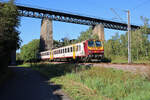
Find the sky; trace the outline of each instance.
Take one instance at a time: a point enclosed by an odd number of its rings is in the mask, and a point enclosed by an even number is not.
[[[99,18],[127,23],[127,14],[126,10],[130,10],[131,14],[131,23],[137,25],[141,25],[143,24],[140,18],[140,16],[144,16],[145,17],[150,18],[150,12],[149,14],[150,6],[150,0],[15,0],[16,4],[32,7],[44,9],[48,9],[52,10],[61,11],[69,13],[77,14],[81,15],[94,17]],[[23,41],[21,45],[22,45],[26,44],[34,39],[39,39],[40,37],[41,23],[41,19],[24,17],[21,17],[21,21],[19,29],[20,33],[21,33],[20,36],[22,40]],[[90,26],[75,24],[67,23],[55,21],[53,21],[53,38],[56,40],[61,40],[61,38],[66,37],[70,38],[71,39],[75,39],[79,36],[82,31],[86,31],[89,27]],[[125,31],[122,31],[107,29],[104,30],[105,34],[105,39],[107,40],[111,38],[117,31],[120,35],[121,34],[125,33]],[[113,8],[117,14],[117,15],[110,9]],[[0,0],[1,1],[8,1],[6,0]]]

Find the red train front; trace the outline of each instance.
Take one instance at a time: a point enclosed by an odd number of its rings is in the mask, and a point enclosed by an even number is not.
[[[88,60],[97,59],[98,60],[103,58],[104,54],[104,49],[102,41],[98,40],[86,40],[84,44],[85,55]]]

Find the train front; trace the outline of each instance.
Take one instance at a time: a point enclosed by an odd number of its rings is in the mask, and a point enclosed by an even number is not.
[[[85,48],[86,46],[85,52],[86,50],[86,54],[89,60],[95,59],[98,60],[103,58],[104,56],[104,49],[102,41],[98,40],[87,40],[85,44],[86,45]]]

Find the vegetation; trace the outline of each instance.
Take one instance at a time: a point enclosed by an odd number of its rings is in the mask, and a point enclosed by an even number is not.
[[[142,20],[144,24],[141,28],[131,32],[131,56],[133,63],[142,62],[143,60],[143,63],[150,63],[150,41],[149,37],[150,31],[149,19],[145,18],[146,17],[141,17],[141,21]],[[128,33],[123,34],[119,35],[119,33],[116,33],[112,38],[106,41],[104,41],[104,49],[105,59],[103,60],[107,59],[112,61],[112,63],[127,63],[128,53]],[[72,43],[75,43],[80,42],[89,39],[98,39],[98,36],[96,35],[92,35],[92,27],[89,28],[89,29],[84,32],[81,32],[80,36]],[[64,42],[67,46],[69,43],[67,42],[68,38],[64,38]]]
[[[85,31],[86,32],[81,32],[80,35],[75,42],[79,42],[90,39],[98,39],[98,35],[93,35],[92,32],[92,27],[90,27],[90,28]]]
[[[149,26],[148,24],[144,24],[144,26],[137,30],[131,32],[131,57],[133,62],[140,61],[140,60],[145,61],[146,61],[150,60],[150,47],[149,32],[150,34]],[[112,38],[106,41],[105,42],[104,47],[104,51],[105,57],[106,57],[113,60],[117,58],[118,58],[118,60],[121,58],[123,58],[122,61],[126,59],[127,59],[128,55],[128,34],[126,33],[119,36],[117,32]],[[124,62],[126,62],[125,60]]]
[[[27,62],[34,61],[38,60],[38,58],[40,50],[40,39],[35,39],[33,40],[27,44],[23,45],[20,50],[21,52],[16,54],[16,60],[19,62],[23,62],[21,61]],[[53,41],[54,48],[57,48],[61,46],[64,46],[64,43],[59,42],[56,40]]]
[[[0,4],[0,60],[1,64],[0,69],[0,81],[2,76],[3,78],[3,74],[4,76],[6,72],[7,73],[8,68],[8,64],[10,60],[11,52],[14,50],[18,49],[20,45],[21,41],[19,37],[19,34],[18,27],[20,23],[20,18],[18,17],[18,13],[17,9],[13,4],[14,0],[10,0],[9,2],[4,4]]]
[[[81,70],[76,73],[74,71],[74,65],[66,64],[54,64],[56,65],[48,64],[38,64],[31,68],[40,72],[49,78],[50,78],[50,81],[60,85],[62,85],[63,90],[75,100],[149,100],[150,98],[150,83],[148,79],[148,78],[140,76],[141,75],[131,73],[129,72],[124,72],[120,70],[111,69],[100,67],[94,67],[88,68],[84,66],[78,66],[78,70],[79,68]]]
[[[39,49],[40,43],[39,45],[40,41],[39,39],[35,39],[33,40],[27,44],[22,46],[21,49],[20,56],[21,60],[25,61],[26,62],[33,61],[38,59],[39,50],[41,49]]]
[[[95,34],[94,36],[92,33],[92,27],[91,27],[85,31],[81,32],[79,37],[75,40],[76,39],[70,40],[69,38],[65,37],[61,39],[62,41],[61,45],[62,44],[61,46],[66,46],[67,45],[76,43],[81,42],[85,40],[92,39],[98,39],[98,35]]]

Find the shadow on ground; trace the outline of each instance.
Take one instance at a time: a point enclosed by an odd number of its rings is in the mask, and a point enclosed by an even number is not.
[[[64,75],[68,73],[74,73],[84,70],[90,69],[92,66],[92,64],[85,65],[81,63],[82,64],[76,63],[65,63],[61,64],[63,63],[59,64],[59,63],[57,64],[34,64],[31,68],[38,71],[43,75],[47,77],[48,79],[52,79],[51,78],[60,76]]]
[[[34,72],[31,68],[15,67],[11,67],[11,69],[15,72],[14,77],[9,80],[3,85],[0,88],[0,100],[70,100],[68,99],[63,99],[63,96],[59,94],[57,94],[57,90],[58,92],[61,88],[61,86],[60,85],[56,85],[48,82],[49,78],[46,78],[40,75],[39,72],[35,71]]]

